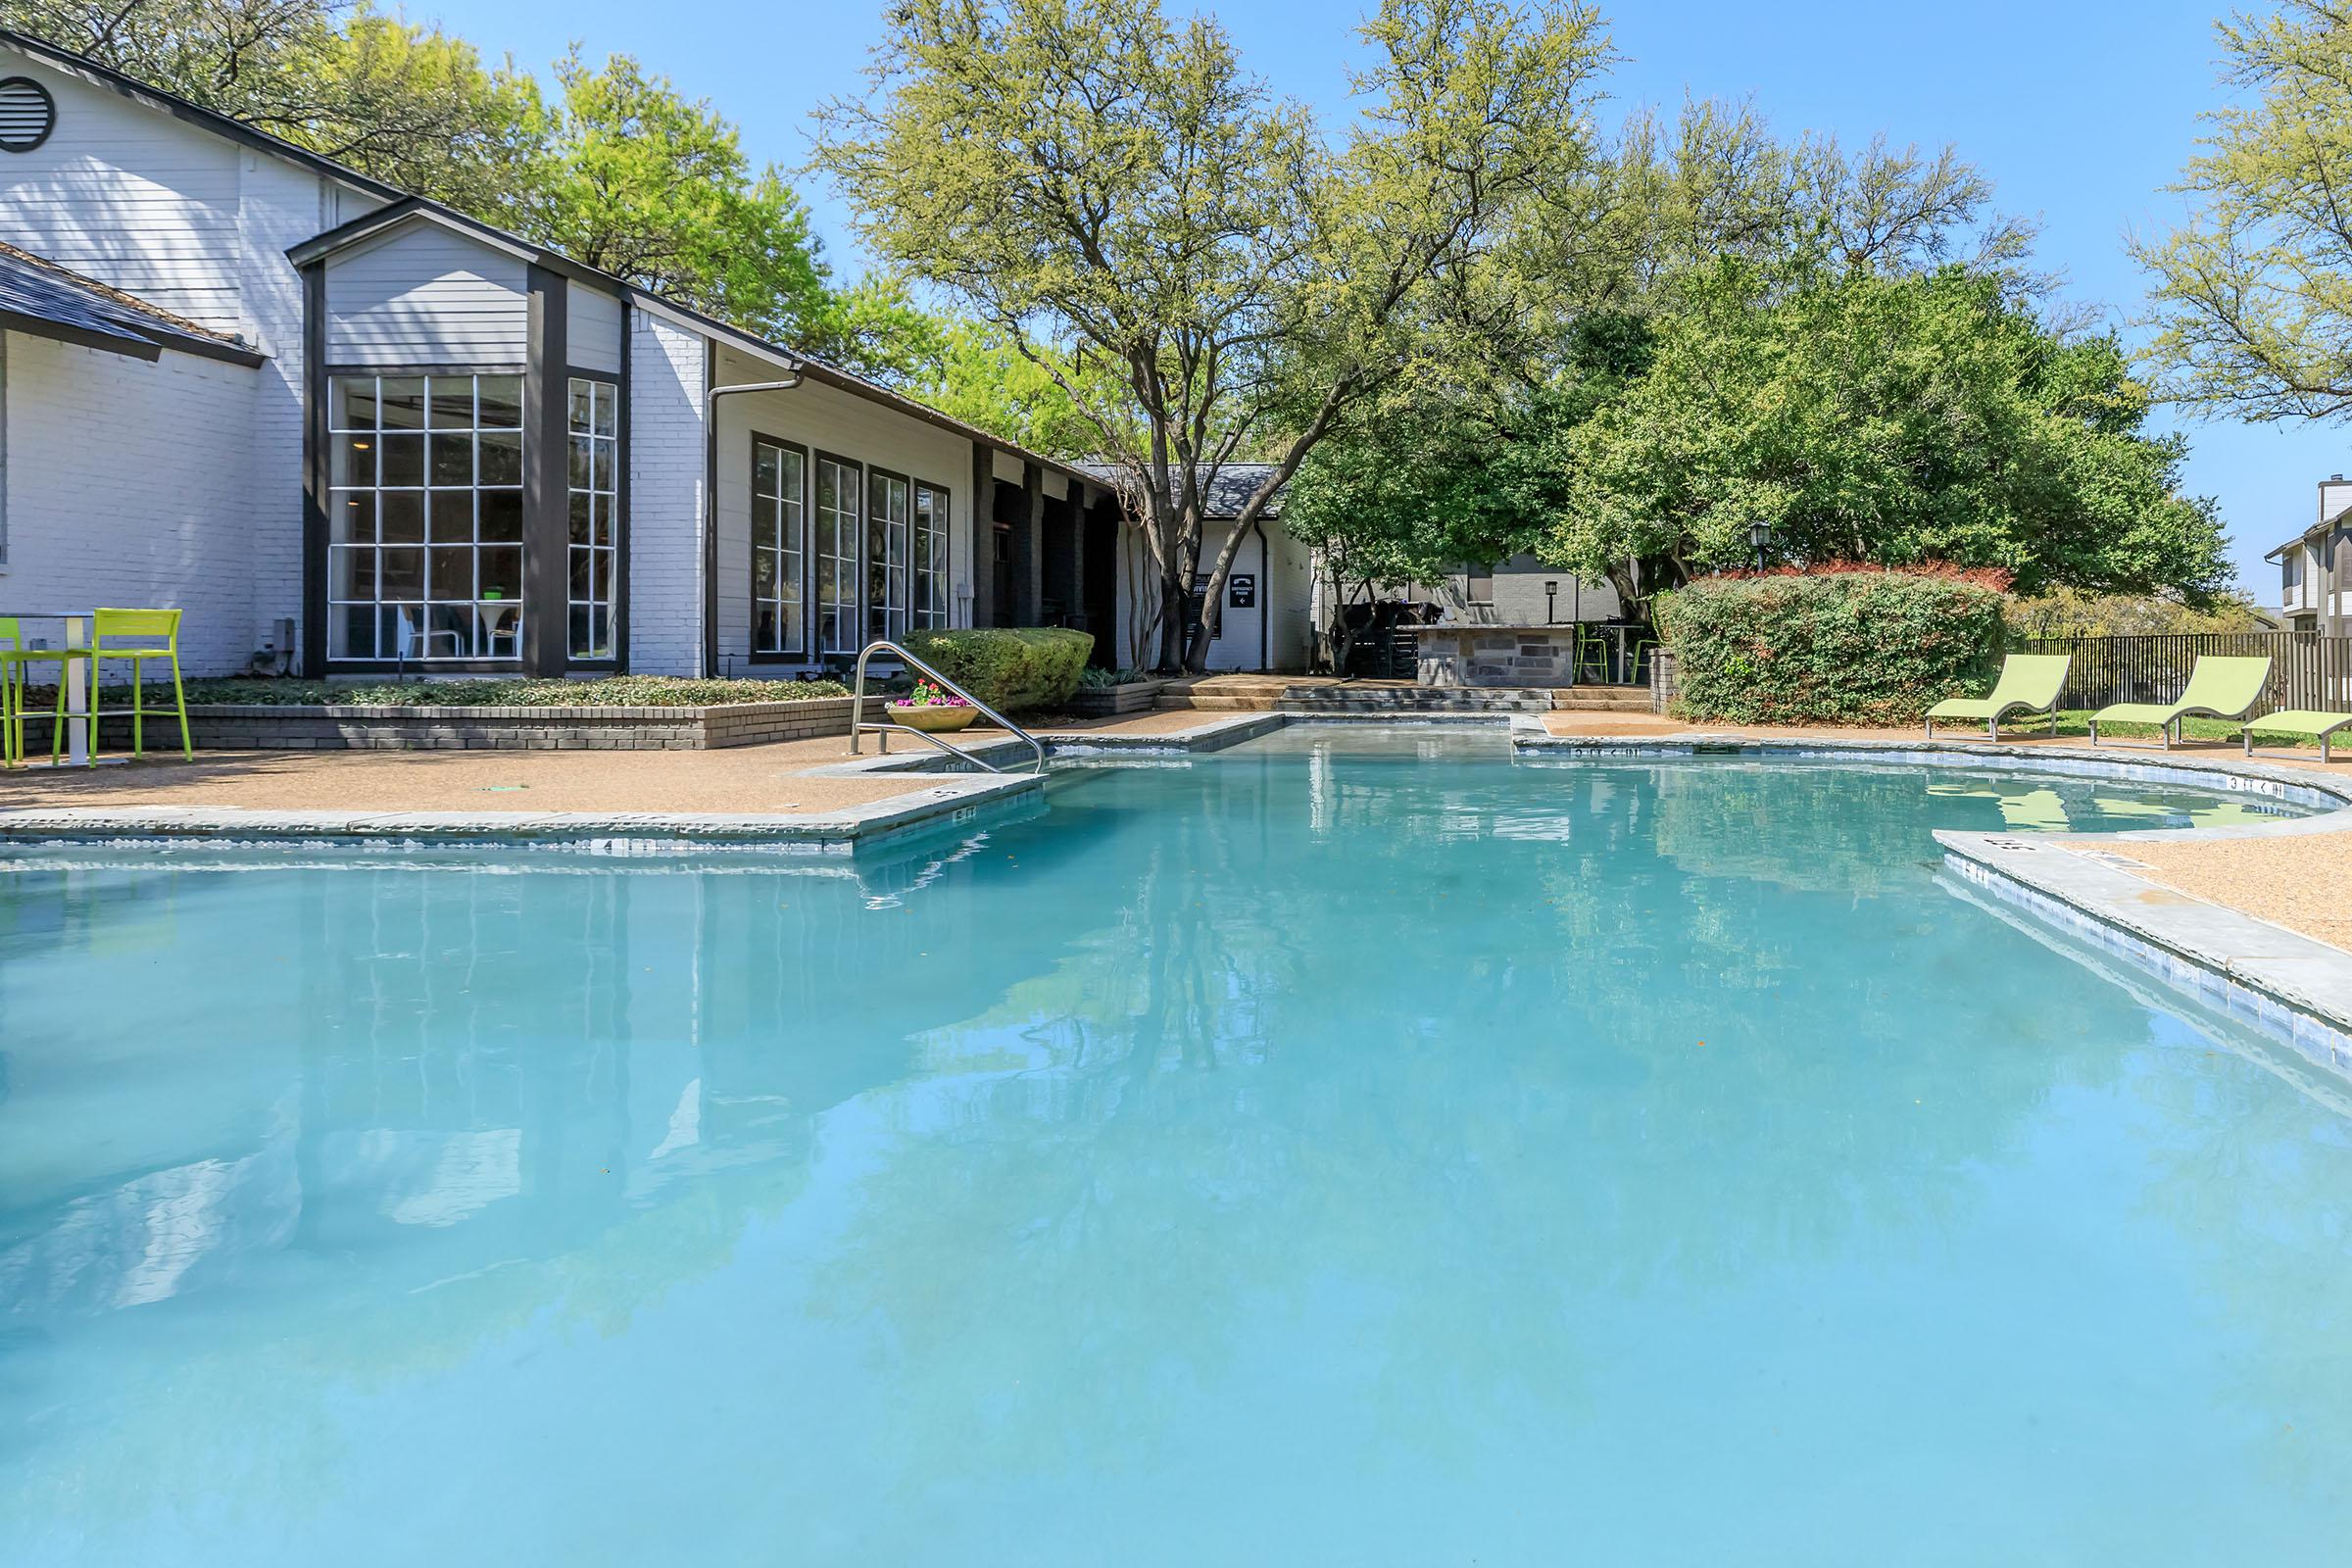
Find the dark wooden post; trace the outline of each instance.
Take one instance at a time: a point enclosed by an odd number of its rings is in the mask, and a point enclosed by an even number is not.
[[[527,277],[527,371],[524,396],[523,601],[523,666],[533,676],[561,676],[565,670],[568,652],[568,422],[567,284],[563,274],[532,265]]]
[[[1059,580],[1064,584],[1063,600],[1070,625],[1102,635],[1091,623],[1086,592],[1085,554],[1088,489],[1085,481],[1069,479],[1063,515],[1065,520],[1064,564]]]
[[[971,625],[979,627],[993,626],[996,622],[995,586],[997,577],[995,556],[996,488],[993,448],[976,441],[972,445],[970,520],[971,548]]]
[[[1042,617],[1042,561],[1044,494],[1042,466],[1032,463],[1024,463],[1020,510],[1013,526],[1014,625],[1036,626]]]

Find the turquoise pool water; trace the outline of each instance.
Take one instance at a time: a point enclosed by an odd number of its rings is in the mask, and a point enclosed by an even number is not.
[[[387,857],[37,853],[0,860],[0,1563],[42,1564],[2328,1563],[2352,1537],[2352,1151],[2346,1086],[2182,1001],[1977,905],[1938,877],[1930,827],[2134,827],[2247,808],[2241,800],[2034,778],[1734,763],[1515,765],[1493,737],[1301,730],[1190,764],[1065,773],[1045,815],[913,855],[797,864],[445,853],[426,869]]]

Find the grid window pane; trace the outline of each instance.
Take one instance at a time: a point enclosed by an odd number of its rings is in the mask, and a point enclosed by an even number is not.
[[[376,404],[379,411],[379,423],[382,429],[421,430],[425,423],[425,382],[423,377],[383,377],[376,381]]]
[[[378,482],[387,487],[417,487],[425,483],[425,436],[416,433],[385,432],[380,438],[382,444],[378,466],[379,470]]]
[[[486,486],[518,486],[522,483],[521,433],[517,431],[487,431],[477,438],[478,482]]]
[[[478,428],[519,429],[522,422],[522,378],[514,375],[484,375],[476,378]]]
[[[566,635],[570,658],[599,661],[617,657],[612,635],[616,590],[616,520],[618,513],[617,388],[608,383],[575,376],[566,388],[568,554]]]
[[[917,627],[938,628],[948,626],[948,591],[950,493],[936,486],[918,483],[915,487],[914,551],[912,566],[912,623]]]
[[[800,450],[765,441],[754,442],[753,500],[753,629],[755,650],[769,653],[803,653],[807,647],[807,631],[802,605],[802,582],[807,561],[807,459]]]
[[[855,653],[862,617],[858,598],[858,567],[862,519],[859,513],[859,471],[858,466],[827,458],[816,460],[816,528],[820,617],[823,653]]]
[[[521,651],[521,378],[456,374],[431,376],[337,377],[329,391],[330,418],[337,433],[331,453],[332,531],[328,575],[330,658],[418,661],[469,659],[519,660]]]
[[[869,639],[893,638],[903,634],[906,624],[907,564],[910,551],[910,488],[907,480],[876,472],[871,478],[866,545],[865,624]]]
[[[476,493],[476,519],[477,537],[484,542],[520,542],[522,526],[522,494],[518,489],[509,490],[481,490]]]

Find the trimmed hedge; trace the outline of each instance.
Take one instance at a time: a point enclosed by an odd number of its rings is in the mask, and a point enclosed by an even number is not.
[[[1067,628],[971,628],[912,632],[905,641],[910,652],[988,705],[1007,714],[1066,703],[1077,688],[1095,640],[1092,634]]]
[[[1658,611],[1661,633],[1676,659],[1677,710],[1701,721],[1909,725],[1943,697],[1983,694],[2005,643],[2003,594],[1982,583],[1891,571],[1841,571],[1834,574],[1699,579],[1664,598]]]

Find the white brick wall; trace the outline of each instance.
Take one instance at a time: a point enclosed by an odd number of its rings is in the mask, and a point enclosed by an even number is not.
[[[630,312],[630,420],[628,633],[630,668],[641,673],[693,675],[699,667],[701,614],[700,542],[706,473],[704,386],[707,341],[697,334],[639,310]]]
[[[272,635],[279,616],[296,619],[295,649],[303,647],[303,293],[301,277],[285,257],[286,249],[318,231],[324,199],[318,177],[258,152],[241,153],[239,233],[243,334],[271,359],[253,374],[258,377],[249,435],[252,458],[248,488],[228,517],[246,536],[251,582],[251,618],[246,649],[258,649]]]
[[[167,351],[153,363],[11,332],[6,337],[7,567],[0,579],[0,601],[17,608],[182,607],[182,664],[190,675],[240,669],[257,647],[257,588],[250,542],[258,489],[251,435],[270,372]],[[27,634],[56,636],[59,628],[27,625]]]

